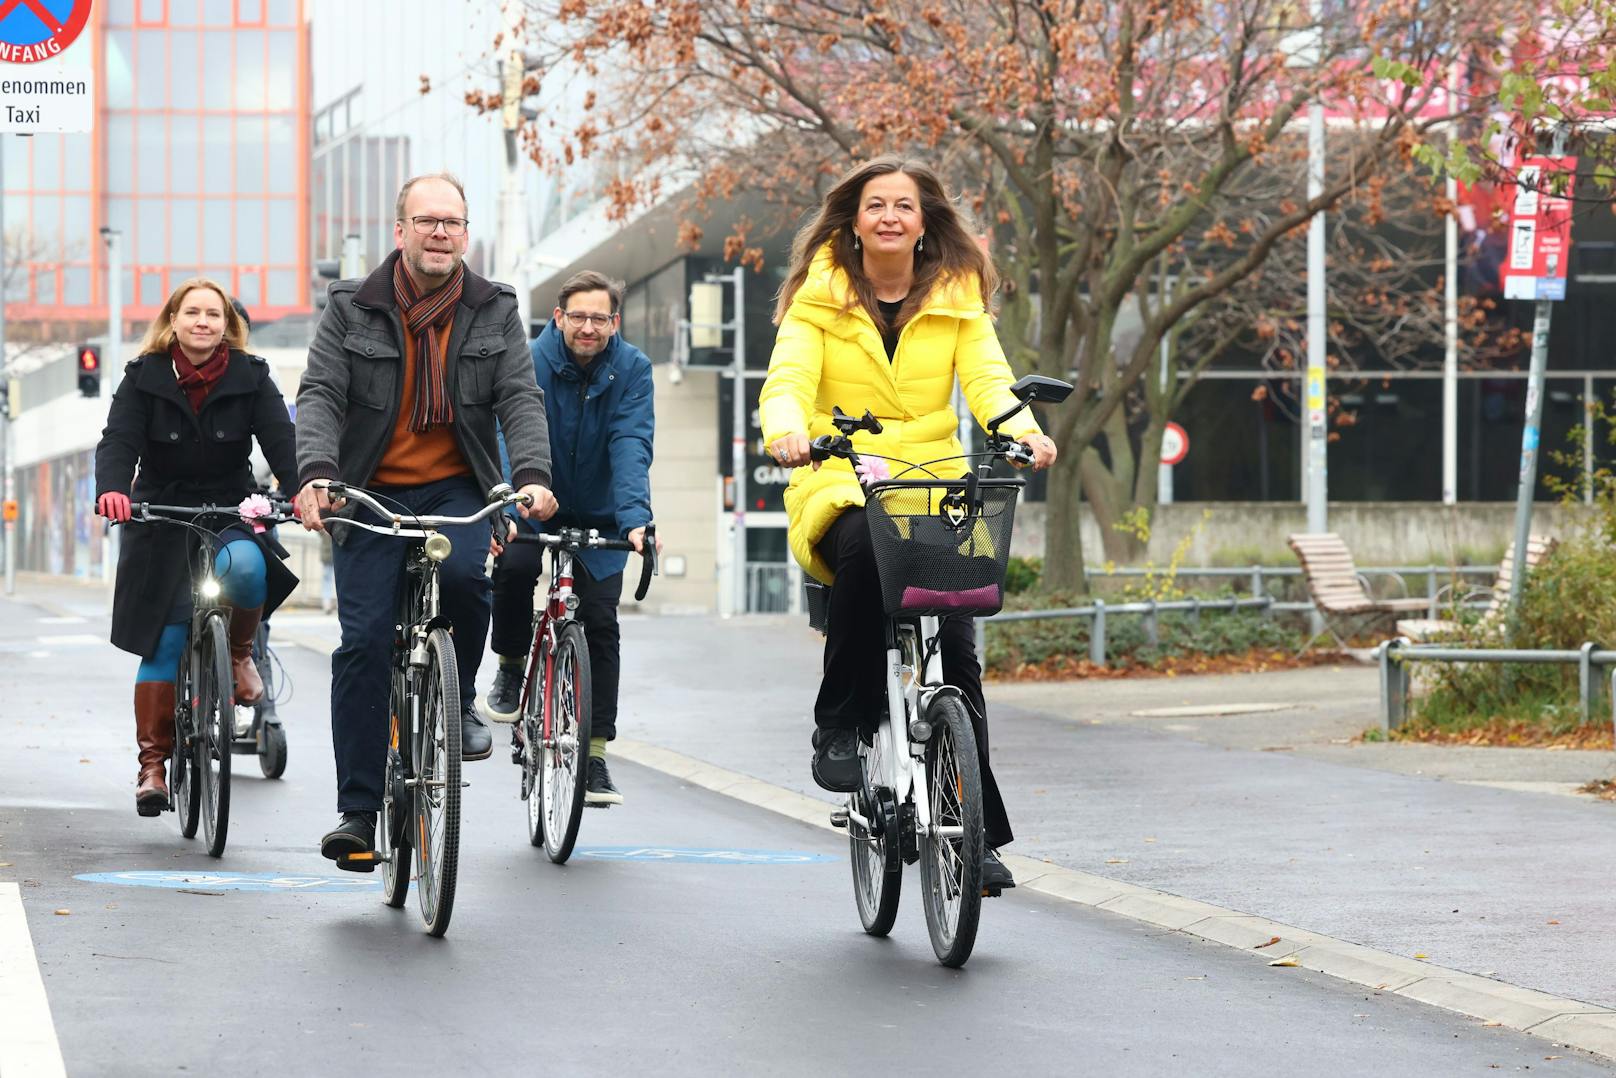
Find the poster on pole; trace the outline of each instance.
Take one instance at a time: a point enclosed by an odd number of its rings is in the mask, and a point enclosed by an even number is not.
[[[1519,169],[1515,197],[1510,216],[1509,253],[1502,270],[1505,299],[1564,300],[1571,239],[1572,190],[1577,160],[1573,157],[1532,157],[1524,159]]]
[[[92,0],[8,0],[0,5],[0,133],[19,134],[60,133],[85,133],[93,131],[95,94],[91,36],[84,32],[89,21]]]

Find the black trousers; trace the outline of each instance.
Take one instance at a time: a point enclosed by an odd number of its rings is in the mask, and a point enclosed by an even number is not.
[[[615,739],[620,676],[620,630],[618,613],[624,578],[621,572],[600,580],[593,578],[580,559],[574,559],[574,592],[580,600],[577,615],[585,630],[591,677],[591,736]],[[491,650],[503,657],[526,657],[532,645],[535,588],[542,571],[543,546],[531,543],[510,543],[494,563]]]
[[[850,508],[839,515],[816,548],[837,575],[830,595],[821,687],[814,707],[817,727],[873,729],[886,707],[884,613],[876,564],[863,508]],[[989,741],[980,665],[975,652],[974,619],[959,616],[942,619],[939,634],[944,681],[960,689],[968,704],[978,752],[984,796],[983,810],[987,844],[996,848],[1014,840],[1004,803],[989,763]]]

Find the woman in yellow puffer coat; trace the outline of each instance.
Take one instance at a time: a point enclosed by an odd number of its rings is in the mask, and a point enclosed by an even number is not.
[[[878,577],[865,519],[863,489],[847,461],[834,458],[809,470],[811,438],[833,433],[832,408],[857,417],[867,409],[882,423],[882,434],[854,433],[855,449],[919,464],[962,453],[951,400],[956,374],[972,412],[982,421],[1014,407],[1013,376],[995,334],[989,307],[998,279],[991,263],[930,167],[889,155],[854,168],[828,193],[816,218],[799,233],[776,313],[779,330],[759,405],[764,438],[777,461],[796,470],[785,494],[792,554],[813,578],[837,585],[831,592],[822,682],[815,706],[813,776],[826,789],[851,792],[859,785],[856,731],[873,726],[885,707],[883,616]],[[986,840],[983,887],[1014,886],[995,851],[1014,837],[989,764],[985,708],[971,618],[953,617],[941,623],[941,656],[946,680],[962,690],[971,707],[983,781]],[[1024,411],[1001,431],[1027,444],[1039,469],[1055,461],[1056,446]],[[931,468],[941,477],[958,477],[968,470],[964,461]]]

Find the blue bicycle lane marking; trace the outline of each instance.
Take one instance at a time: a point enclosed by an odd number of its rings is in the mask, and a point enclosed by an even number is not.
[[[746,849],[714,849],[641,845],[628,846],[577,847],[574,857],[598,860],[731,865],[753,864],[780,865],[799,865],[835,861],[840,858],[812,852]]]
[[[135,870],[78,874],[74,878],[84,882],[178,890],[207,890],[296,893],[362,893],[380,890],[380,881],[350,877],[292,873],[252,873],[200,870]]]

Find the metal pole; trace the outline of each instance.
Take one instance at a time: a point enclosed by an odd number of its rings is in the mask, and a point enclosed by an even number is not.
[[[1584,503],[1591,506],[1594,501],[1594,454],[1595,450],[1593,431],[1595,414],[1593,410],[1595,399],[1594,383],[1592,375],[1586,375],[1584,379],[1583,404],[1583,463]]]
[[[1308,351],[1306,389],[1308,419],[1306,492],[1308,532],[1315,533],[1327,532],[1327,441],[1325,392],[1326,346],[1325,215],[1320,211],[1312,217],[1309,228],[1307,259],[1307,347]],[[1307,194],[1310,201],[1322,195],[1324,182],[1325,130],[1322,104],[1315,99],[1309,110],[1309,157]]]
[[[527,244],[527,224],[522,186],[518,140],[525,69],[523,34],[524,5],[516,0],[505,0],[503,7],[504,30],[506,45],[501,62],[502,104],[501,114],[505,155],[499,200],[496,268],[500,278],[513,286],[517,292],[520,323],[525,340],[530,331],[531,293],[522,264],[522,253]]]
[[[1158,461],[1158,489],[1157,504],[1162,505],[1172,504],[1174,499],[1173,480],[1173,466]],[[1171,351],[1168,335],[1164,334],[1160,347],[1161,379],[1162,393],[1172,394],[1175,380],[1172,376],[1170,363]]]
[[[107,341],[103,352],[104,362],[101,383],[102,399],[108,401],[108,408],[122,373],[121,350],[122,341],[121,234],[119,230],[103,227],[100,232],[105,245],[107,257],[107,286],[108,318]],[[106,528],[103,546],[102,579],[110,585],[114,580],[119,556],[121,534],[118,529]]]
[[[747,430],[745,358],[744,267],[738,266],[733,271],[734,297],[734,315],[732,322],[734,337],[733,357],[732,446],[732,478],[733,505],[732,528],[733,552],[731,614],[743,614],[749,609],[746,591],[746,551],[745,469]]]
[[[1518,616],[1520,596],[1525,576],[1525,560],[1533,510],[1541,429],[1542,401],[1552,306],[1552,301],[1538,300],[1536,304],[1526,403],[1525,425],[1523,429],[1515,523],[1515,550],[1509,601],[1511,622]]]
[[[365,266],[362,236],[356,233],[350,233],[343,238],[338,271],[343,279],[352,279],[364,276]]]
[[[1458,292],[1457,281],[1458,259],[1457,182],[1450,171],[1446,181],[1446,193],[1449,204],[1449,212],[1445,221],[1445,268],[1444,321],[1445,351],[1443,371],[1442,413],[1443,419],[1443,504],[1454,505],[1457,499]],[[1447,107],[1451,113],[1457,101],[1457,60],[1449,64],[1447,83]],[[1456,138],[1455,126],[1450,124],[1448,134],[1450,147]]]

